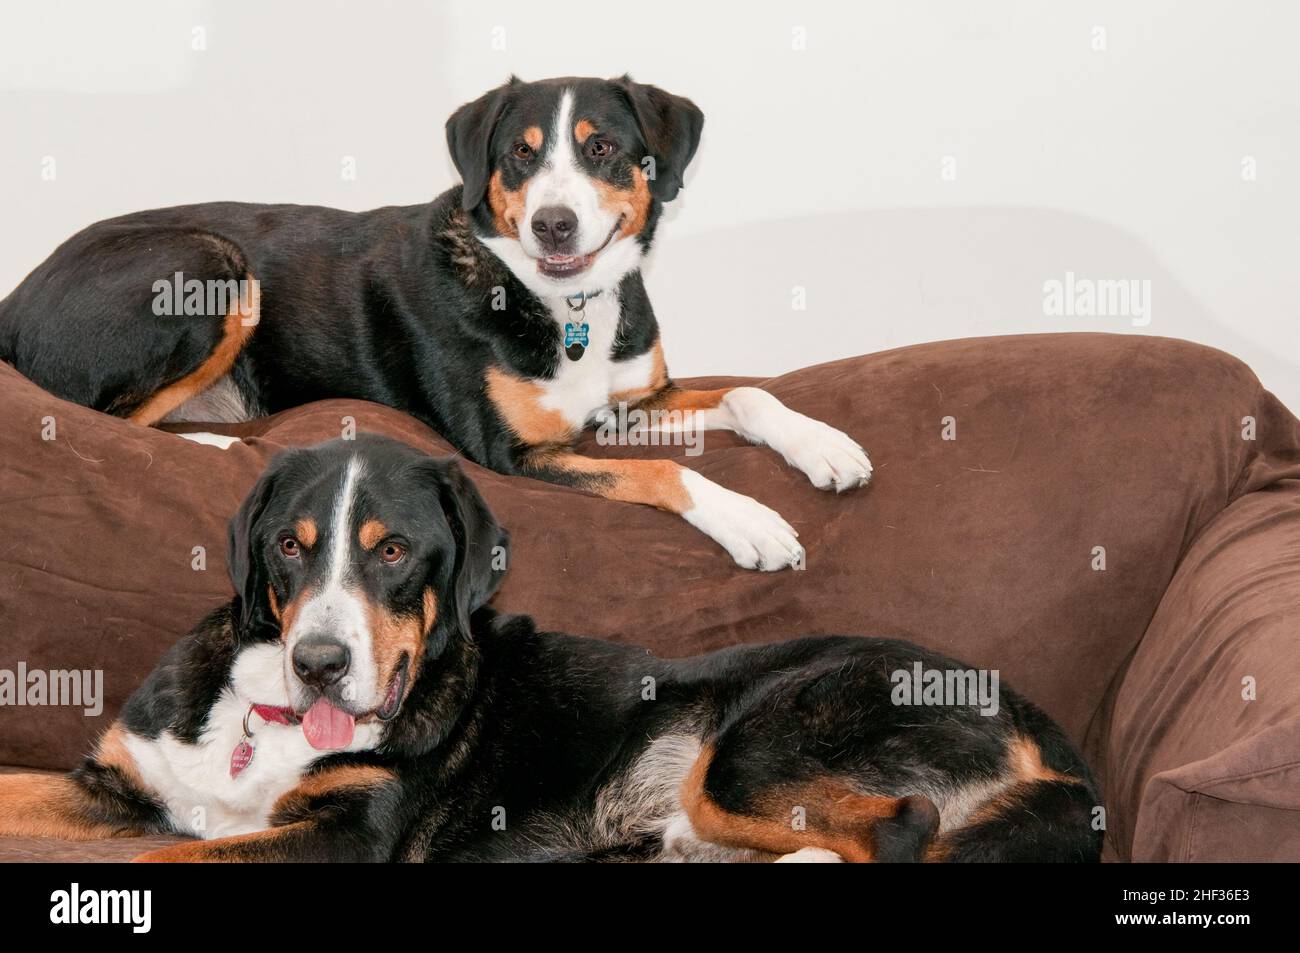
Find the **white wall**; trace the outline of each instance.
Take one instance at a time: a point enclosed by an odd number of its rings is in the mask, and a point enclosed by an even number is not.
[[[775,373],[808,363],[916,341],[1016,331],[1087,329],[1184,336],[1228,349],[1250,362],[1268,386],[1300,410],[1300,276],[1293,264],[1300,199],[1300,4],[1255,2],[847,2],[449,3],[200,2],[196,0],[8,4],[0,31],[0,295],[70,233],[95,219],[138,208],[215,199],[317,203],[355,209],[425,200],[454,182],[441,130],[449,111],[514,72],[524,77],[630,73],[696,99],[708,116],[704,142],[682,198],[671,210],[648,276],[674,373]],[[1070,270],[1082,277],[1151,281],[1151,322],[1044,315],[1042,285]],[[792,310],[794,287],[805,288],[807,310]],[[348,156],[356,158],[356,179],[340,174]],[[1243,158],[1250,156],[1257,175],[1243,179]]]

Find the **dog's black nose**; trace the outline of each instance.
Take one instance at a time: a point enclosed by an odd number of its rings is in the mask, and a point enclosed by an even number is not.
[[[345,675],[350,665],[350,652],[347,646],[333,640],[321,638],[308,638],[299,642],[292,652],[292,660],[295,673],[304,684],[323,689],[335,683]]]
[[[531,226],[532,230],[539,240],[549,247],[558,248],[575,233],[577,226],[577,215],[569,208],[564,206],[549,206],[538,209],[533,215]]]

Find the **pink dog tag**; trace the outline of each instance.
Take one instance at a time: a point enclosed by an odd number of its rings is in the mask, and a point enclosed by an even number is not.
[[[232,752],[230,764],[230,775],[232,779],[238,776],[250,763],[254,754],[254,748],[246,738],[240,741]]]

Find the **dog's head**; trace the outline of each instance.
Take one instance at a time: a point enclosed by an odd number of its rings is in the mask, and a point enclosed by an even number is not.
[[[527,83],[514,79],[457,110],[445,127],[451,155],[464,181],[462,202],[476,233],[530,290],[542,296],[561,296],[610,288],[639,263],[650,242],[663,203],[676,197],[701,135],[704,115],[691,101],[624,77],[612,80],[569,78]]]
[[[241,642],[282,640],[289,701],[302,718],[309,742],[328,750],[348,745],[357,719],[393,720],[423,667],[443,653],[452,638],[469,638],[469,616],[488,601],[501,579],[508,539],[471,482],[452,461],[434,459],[387,438],[365,435],[277,455],[231,521],[229,562],[236,598],[235,621]]]

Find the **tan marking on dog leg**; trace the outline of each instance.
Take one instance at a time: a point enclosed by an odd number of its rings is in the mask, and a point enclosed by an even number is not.
[[[689,390],[670,387],[641,405],[643,409],[651,409],[688,412],[716,409],[734,388],[723,388],[711,390]]]
[[[577,430],[559,411],[543,407],[541,401],[544,394],[542,387],[534,382],[513,375],[499,368],[493,367],[486,372],[486,392],[501,418],[522,443],[529,446],[567,444],[573,440]]]
[[[132,863],[238,863],[261,862],[292,862],[297,859],[292,846],[297,835],[309,834],[317,825],[313,822],[298,822],[248,834],[210,840],[185,842],[145,853],[134,858]]]
[[[50,838],[82,841],[120,837],[139,836],[144,832],[119,825],[95,820],[92,813],[93,805],[87,792],[66,775],[0,774],[0,836]]]
[[[1003,777],[1004,786],[969,812],[959,826],[945,832],[930,846],[926,856],[927,861],[943,862],[951,851],[951,834],[984,824],[1022,809],[1024,804],[1033,793],[1036,785],[1046,783],[1084,784],[1083,779],[1059,772],[1043,764],[1040,747],[1033,739],[1017,734],[1008,743],[1006,751],[1006,773]]]
[[[394,781],[396,776],[391,769],[373,765],[346,765],[314,773],[304,778],[300,783],[277,800],[272,810],[272,816],[304,810],[311,800],[345,791],[374,787]]]
[[[543,470],[558,471],[572,478],[572,482],[608,499],[649,505],[679,515],[690,509],[694,504],[682,480],[683,467],[670,460],[605,460],[586,457],[568,451],[553,451],[537,455],[527,464]]]
[[[778,855],[790,854],[809,846],[831,851],[849,862],[872,862],[875,856],[873,828],[877,822],[894,818],[902,808],[905,798],[876,797],[857,794],[833,777],[764,793],[756,815],[737,814],[721,807],[707,794],[705,780],[714,755],[713,746],[706,746],[682,784],[680,801],[698,837],[708,842],[736,848],[756,850]],[[804,809],[804,829],[799,829],[794,825],[794,808]]]
[[[624,402],[630,406],[640,406],[664,392],[670,385],[661,342],[657,337],[652,347],[652,367],[645,387],[625,390],[611,393],[609,400],[614,406]]]
[[[138,856],[134,861],[147,863],[178,862],[222,863],[227,862],[290,862],[303,859],[304,850],[317,854],[331,834],[321,826],[316,803],[319,799],[342,793],[363,793],[394,781],[397,776],[389,769],[372,765],[344,765],[308,775],[296,786],[277,800],[271,812],[272,818],[279,822],[265,830],[238,836],[178,844]]]
[[[209,387],[228,372],[254,332],[260,318],[260,292],[252,274],[246,276],[248,293],[226,315],[221,339],[208,357],[193,371],[176,381],[158,390],[128,417],[134,422],[148,427],[160,421],[170,412]]]
[[[147,789],[141,775],[135,759],[127,747],[126,740],[129,733],[120,722],[116,722],[99,738],[94,759],[101,765],[116,769],[134,786],[142,791]]]
[[[1082,779],[1061,773],[1044,765],[1041,758],[1041,750],[1036,742],[1024,736],[1016,736],[1008,746],[1007,758],[1013,774],[1019,781],[1026,782],[1051,781],[1075,784],[1083,784]]]

